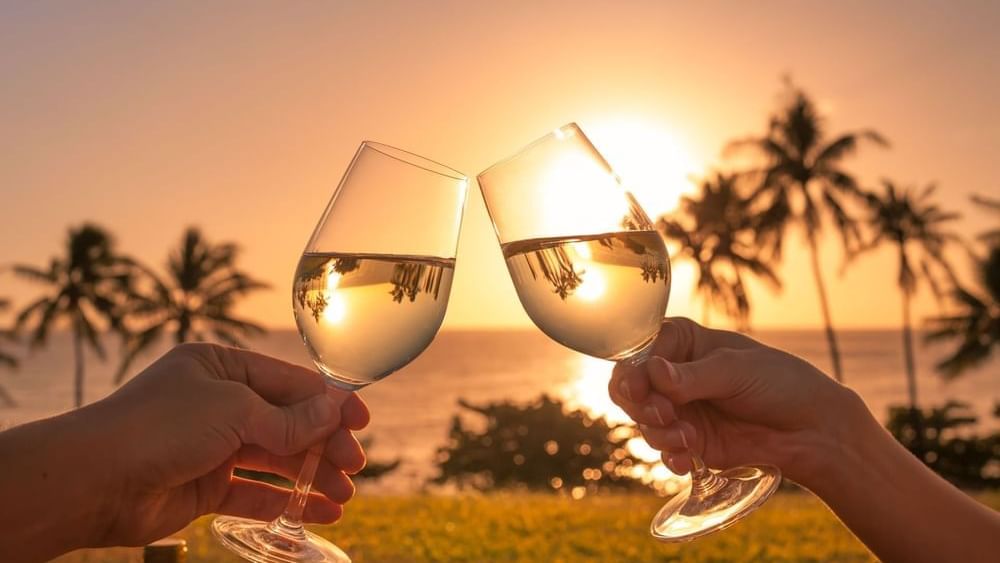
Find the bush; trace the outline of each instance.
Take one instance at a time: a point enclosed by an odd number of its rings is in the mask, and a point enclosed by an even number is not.
[[[949,400],[944,406],[927,409],[912,409],[907,406],[890,407],[887,428],[900,443],[929,467],[947,480],[962,488],[1000,488],[1000,433],[982,437],[971,432],[979,419],[969,412],[969,404]]]
[[[634,466],[649,465],[628,453],[626,444],[636,433],[628,426],[609,425],[603,418],[593,418],[581,410],[567,411],[561,402],[544,395],[533,403],[520,405],[505,401],[475,406],[460,400],[460,407],[485,419],[485,428],[479,431],[466,428],[458,414],[453,417],[448,446],[437,449],[438,476],[430,481],[436,484],[452,483],[460,488],[469,487],[480,490],[514,487],[547,491],[569,490],[574,497],[604,489],[637,489],[645,486],[632,476]]]

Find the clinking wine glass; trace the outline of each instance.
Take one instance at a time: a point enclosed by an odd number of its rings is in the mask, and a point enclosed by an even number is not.
[[[315,364],[332,386],[347,390],[357,390],[385,377],[412,361],[431,343],[443,321],[454,272],[456,249],[469,182],[463,174],[436,162],[387,145],[366,141],[360,146],[308,242],[294,275],[292,303],[298,330]],[[336,545],[302,528],[302,515],[323,448],[317,445],[308,452],[285,512],[271,523],[226,516],[215,519],[212,530],[227,547],[247,559],[263,563],[351,561]]]
[[[587,355],[636,365],[646,360],[659,331],[669,298],[670,266],[665,244],[645,213],[576,123],[557,129],[481,173],[478,181],[520,301],[531,319],[545,334],[563,345]],[[709,470],[695,453],[689,486],[668,500],[651,522],[651,534],[662,541],[687,541],[726,527],[760,506],[776,489],[781,480],[778,468],[765,465],[744,466],[719,472]]]

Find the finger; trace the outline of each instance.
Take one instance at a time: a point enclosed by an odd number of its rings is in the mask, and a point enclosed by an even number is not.
[[[351,393],[349,397],[344,401],[341,410],[341,423],[343,427],[352,430],[360,430],[366,427],[370,420],[370,413],[366,404],[360,396],[355,393]]]
[[[660,357],[654,357],[647,363],[652,386],[658,392],[666,396],[677,406],[696,400],[725,400],[736,396],[745,390],[751,381],[746,372],[748,363],[742,350],[724,350],[698,361],[683,363],[670,362]]]
[[[328,440],[324,452],[325,458],[334,466],[348,474],[355,474],[361,471],[366,465],[366,456],[360,443],[350,431],[342,428],[334,433]]]
[[[281,455],[290,455],[303,451],[312,445],[326,438],[336,430],[340,422],[339,398],[331,396],[333,389],[294,404],[280,407],[271,404],[255,396],[249,415],[242,419],[240,428],[242,441],[246,444],[258,445],[274,453]]]
[[[696,433],[691,425],[683,421],[676,421],[666,427],[659,427],[644,425],[638,425],[643,438],[652,448],[673,453],[680,453],[690,449],[690,444],[693,444]]]
[[[745,335],[729,331],[717,330],[704,327],[687,318],[676,317],[663,321],[653,348],[652,353],[673,362],[689,362],[705,357],[718,348],[742,349],[761,345]]]
[[[210,349],[216,354],[224,369],[223,377],[244,383],[267,401],[277,405],[287,405],[300,402],[310,397],[323,393],[327,386],[324,377],[316,371],[256,352],[217,345],[213,345]],[[333,397],[339,399],[341,404],[352,394],[346,391],[337,390]]]
[[[305,462],[305,453],[289,456],[276,455],[255,446],[247,446],[238,451],[236,463],[239,467],[273,473],[294,481]],[[343,505],[352,498],[355,492],[355,488],[351,480],[342,470],[335,466],[327,458],[322,458],[319,463],[313,483],[313,488],[335,502]]]
[[[218,513],[264,521],[272,520],[281,514],[288,501],[290,491],[264,483],[234,477],[230,483],[226,496],[217,510]],[[343,512],[343,507],[319,494],[310,493],[303,516],[305,522],[318,523],[331,523],[339,519]]]
[[[669,452],[664,452],[661,457],[665,465],[676,475],[684,475],[691,471],[693,467],[693,462],[689,451],[675,453]]]
[[[629,405],[629,409],[624,409],[636,423],[659,427],[664,427],[672,423],[677,419],[677,415],[673,405],[667,397],[659,394],[652,394],[644,403],[637,405]]]
[[[614,367],[609,385],[609,395],[616,404],[623,407],[625,403],[641,403],[645,401],[648,395],[650,388],[645,366],[641,364],[634,366],[620,362]]]

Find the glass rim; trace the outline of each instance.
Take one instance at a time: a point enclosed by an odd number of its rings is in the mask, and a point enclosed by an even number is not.
[[[361,143],[362,148],[369,148],[385,156],[432,173],[455,180],[468,182],[468,176],[457,170],[446,165],[415,153],[384,143],[370,140],[366,140]]]
[[[583,135],[586,140],[586,136],[580,127],[576,122],[570,122],[552,130],[548,133],[523,146],[518,150],[509,156],[498,161],[482,171],[477,176],[477,182],[490,173],[510,163],[536,147],[554,138],[561,140],[570,133]]]

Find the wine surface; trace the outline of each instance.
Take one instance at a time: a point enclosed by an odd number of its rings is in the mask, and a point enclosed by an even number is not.
[[[454,260],[427,257],[325,253],[305,253],[300,260],[293,285],[293,307],[297,326],[305,344],[318,368],[342,387],[356,389],[385,377],[410,362],[428,346],[436,334],[444,318],[454,271]]]
[[[503,245],[503,253],[519,297],[528,315],[543,332],[563,345],[588,355],[611,360],[624,358],[648,344],[657,334],[667,306],[670,283],[670,265],[664,244],[657,231],[628,231],[588,236],[524,240]]]

